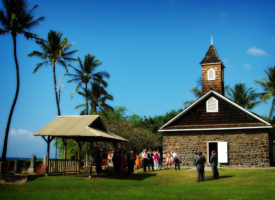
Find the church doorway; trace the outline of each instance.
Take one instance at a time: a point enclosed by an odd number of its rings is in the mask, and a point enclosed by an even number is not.
[[[208,146],[207,151],[207,162],[209,163],[210,162],[210,158],[212,154],[210,153],[214,150],[216,150],[217,156],[218,154],[218,142],[208,142],[207,148]]]

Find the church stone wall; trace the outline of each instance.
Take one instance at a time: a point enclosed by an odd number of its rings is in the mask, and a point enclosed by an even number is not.
[[[164,166],[166,166],[166,154],[168,150],[172,150],[177,149],[178,154],[183,166],[189,167],[194,166],[193,159],[195,155],[195,151],[201,151],[207,160],[207,142],[228,142],[228,164],[221,164],[221,166],[234,167],[270,167],[269,142],[269,137],[268,133],[266,129],[250,129],[248,130],[235,130],[213,131],[201,131],[167,132],[163,132],[163,158]]]

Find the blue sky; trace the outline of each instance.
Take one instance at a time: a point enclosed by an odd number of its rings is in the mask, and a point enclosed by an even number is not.
[[[156,0],[138,0],[124,1],[118,0],[86,1],[58,0],[38,1],[28,0],[31,6],[38,4],[35,14],[36,18],[44,15],[47,19],[38,27],[31,31],[46,39],[49,30],[61,31],[70,43],[75,43],[70,50],[81,50],[74,56],[83,59],[86,54],[90,53],[103,63],[97,70],[106,71],[110,74],[109,85],[107,91],[114,96],[114,101],[108,103],[113,106],[125,106],[128,110],[128,115],[136,114],[142,116],[150,116],[161,115],[173,109],[183,108],[182,102],[195,99],[190,90],[201,76],[201,67],[199,63],[204,57],[210,45],[212,35],[215,47],[225,66],[225,85],[233,86],[238,83],[245,83],[247,87],[258,88],[259,93],[262,89],[253,82],[265,76],[264,70],[275,65],[275,50],[274,1],[220,1]],[[36,74],[32,74],[35,67],[41,60],[26,56],[34,50],[41,50],[36,43],[19,35],[17,39],[17,49],[21,82],[19,96],[12,119],[7,152],[7,157],[30,157],[32,153],[41,158],[46,152],[46,143],[42,138],[33,136],[34,133],[57,117],[57,110],[55,101],[52,68],[48,66],[40,69]],[[16,78],[13,54],[13,45],[11,35],[0,36],[0,54],[1,58],[0,89],[1,93],[0,106],[0,152],[2,152],[5,129],[16,86]],[[64,77],[65,69],[57,65],[57,81],[61,75],[65,88],[61,96],[61,115],[78,115],[81,110],[75,110],[75,106],[84,103],[84,99],[76,94],[72,99],[71,94],[77,84],[67,82],[70,78]],[[271,106],[270,102],[257,107],[252,111],[260,115],[267,115]],[[77,68],[77,63],[70,63]],[[51,156],[55,152],[52,147]]]

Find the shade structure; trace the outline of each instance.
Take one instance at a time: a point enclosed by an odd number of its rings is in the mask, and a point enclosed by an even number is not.
[[[64,137],[86,141],[90,139],[100,141],[113,141],[128,142],[128,140],[114,134],[108,132],[103,124],[99,115],[82,115],[78,116],[59,116],[41,129],[34,134],[34,136],[47,136],[60,137]]]

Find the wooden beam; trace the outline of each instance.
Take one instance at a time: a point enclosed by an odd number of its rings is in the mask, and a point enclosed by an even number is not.
[[[93,143],[91,140],[90,144],[90,148],[91,146],[90,151],[90,173],[89,178],[92,178],[92,151]]]

